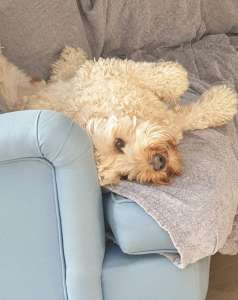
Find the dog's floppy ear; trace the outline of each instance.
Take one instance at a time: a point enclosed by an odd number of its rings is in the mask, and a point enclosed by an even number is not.
[[[117,121],[116,117],[111,116],[109,119],[103,118],[93,118],[88,121],[86,125],[86,129],[88,134],[92,139],[94,146],[94,153],[96,161],[98,174],[99,182],[101,186],[105,186],[111,184],[117,184],[120,180],[120,168],[113,168],[113,164],[114,162],[115,156],[112,155],[112,148],[114,144],[113,136],[114,128],[118,121]]]
[[[114,170],[106,170],[101,172],[99,166],[98,171],[99,184],[102,186],[106,186],[111,185],[118,184],[121,178],[120,177],[119,173]]]
[[[172,102],[181,96],[188,88],[189,84],[188,80],[187,71],[179,63],[168,61],[161,61],[156,63],[142,62],[137,62],[127,61],[130,65],[130,70],[133,76],[137,78],[140,83],[151,90],[158,95],[158,97],[167,102]]]
[[[95,117],[87,120],[86,125],[86,130],[88,134],[92,139],[96,133],[97,135],[97,132],[101,132],[102,133],[105,129],[106,118],[103,118]],[[98,138],[101,139],[101,137]]]

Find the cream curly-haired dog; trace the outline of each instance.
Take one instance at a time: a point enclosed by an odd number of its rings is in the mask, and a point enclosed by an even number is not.
[[[53,65],[51,77],[48,82],[35,82],[7,60],[2,54],[0,58],[0,94],[6,101],[9,110],[32,109],[49,109],[63,112],[84,127],[92,138],[94,145],[99,178],[101,185],[116,184],[121,178],[125,178],[143,183],[163,184],[168,182],[171,176],[181,174],[181,158],[176,146],[182,137],[184,131],[223,125],[229,121],[237,113],[237,96],[231,89],[223,85],[213,87],[204,93],[196,103],[184,106],[179,104],[179,98],[188,88],[187,72],[179,63],[161,61],[157,63],[135,62],[129,60],[111,59],[88,60],[84,52],[79,49],[65,48],[60,57],[59,61]]]

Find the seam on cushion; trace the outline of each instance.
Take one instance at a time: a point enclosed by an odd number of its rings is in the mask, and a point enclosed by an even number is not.
[[[91,148],[90,143],[88,148],[84,148],[86,149],[78,156],[77,156],[73,159],[66,162],[62,164],[60,164],[60,167],[63,167],[73,163],[78,160],[84,158],[84,156],[88,155],[89,152],[91,152]],[[54,163],[52,162],[51,162],[52,164]],[[93,158],[94,160],[94,157]]]
[[[39,111],[37,118],[36,125],[36,141],[37,139],[36,145],[39,153],[41,157],[47,160],[51,164],[54,166],[54,162],[63,150],[66,144],[70,137],[70,135],[74,126],[77,126],[72,119],[69,127],[67,136],[65,140],[55,155],[55,157],[51,159],[51,161],[48,160],[44,155],[41,150],[40,144],[39,133],[39,127],[40,117],[43,111]],[[74,159],[60,166],[63,166],[73,162],[78,159],[84,156],[85,153],[89,153],[87,152],[92,150],[90,149],[92,148],[90,143],[88,143],[87,148],[78,156]]]
[[[39,141],[39,122],[42,111],[39,111],[37,115],[36,126],[36,146],[41,157],[44,157],[41,151]]]
[[[60,149],[56,152],[55,157],[52,158],[52,164],[60,154],[68,140],[74,124],[73,123],[72,119],[71,121],[66,138],[62,144],[59,148]],[[45,157],[41,150],[40,144],[39,131],[39,125],[40,119],[42,112],[43,111],[40,111],[37,117],[36,130],[37,142],[37,146],[38,150],[42,157]]]
[[[62,228],[62,221],[61,217],[59,201],[58,194],[58,190],[56,176],[56,170],[54,166],[50,163],[49,162],[47,163],[51,165],[52,178],[54,191],[54,195],[55,213],[57,222],[58,236],[58,240],[61,263],[62,279],[64,295],[65,300],[68,300],[68,294],[66,282],[66,264],[64,250],[64,242]]]
[[[113,223],[114,224],[109,224],[110,229],[111,227],[112,233],[113,235],[117,244],[119,245],[120,244],[116,241],[120,240],[118,239],[119,235],[118,233],[118,229],[115,222],[115,215],[116,213],[114,207],[112,207],[110,216],[108,217],[107,218],[107,219],[113,221],[109,223]]]
[[[115,199],[114,196],[112,200],[116,205],[125,204],[137,204],[136,202],[126,198],[122,199],[117,199],[119,198]],[[118,194],[111,192],[115,195],[118,196]]]
[[[81,159],[90,152],[92,155],[92,145],[89,141],[86,146],[85,144],[85,149],[82,151],[80,151],[79,155],[78,155],[73,159],[67,162],[68,163],[61,164],[61,167],[72,163],[79,159]],[[75,126],[80,127],[73,121],[71,121],[71,125],[69,131],[69,133],[67,137],[56,155],[52,160],[52,164],[54,162],[63,150],[70,137],[72,131],[74,127]],[[81,127],[79,128],[82,130],[84,130]]]
[[[1,161],[0,162],[0,166],[3,165],[5,165],[17,162],[20,161],[18,162],[27,161],[25,162],[30,161],[36,161],[38,162],[52,167],[53,166],[48,160],[43,157],[23,157],[21,158],[17,158]]]
[[[59,149],[56,153],[54,158],[52,158],[52,162],[54,162],[60,154],[63,151],[64,147],[68,141],[71,135],[72,130],[74,125],[73,121],[71,119],[70,125],[68,131],[68,133],[64,141]]]
[[[122,200],[116,201],[118,200],[113,200],[115,203],[115,205],[128,204],[133,204],[138,205],[136,202],[128,200]]]
[[[44,157],[44,155],[41,150],[40,144],[39,133],[39,127],[40,117],[42,113],[42,111],[40,111],[37,117],[36,130],[37,142],[37,146],[38,150],[42,157]],[[52,160],[52,162],[54,161],[61,152],[63,149],[70,136],[70,132],[72,131],[73,125],[73,121],[71,120],[70,126],[68,131],[69,131],[67,136],[65,140],[62,144],[58,151],[56,152],[55,156]]]
[[[165,253],[179,254],[178,253],[176,249],[172,250],[173,249],[155,249],[157,250],[152,250],[140,251],[126,252],[122,251],[123,253],[131,255],[139,255],[152,254],[156,254],[163,255]],[[119,244],[118,246],[121,248]]]
[[[57,237],[59,249],[58,254],[59,254],[61,274],[62,278],[62,284],[64,295],[64,300],[68,300],[68,296],[66,284],[66,268],[64,251],[63,242],[63,236],[61,222],[60,210],[59,205],[57,189],[57,183],[55,173],[55,169],[52,163],[50,163],[47,159],[43,158],[39,158],[30,157],[26,158],[23,158],[10,160],[2,162],[0,162],[0,166],[18,162],[22,162],[33,161],[46,165],[50,168],[52,176],[53,192],[53,198],[54,208],[57,226]]]

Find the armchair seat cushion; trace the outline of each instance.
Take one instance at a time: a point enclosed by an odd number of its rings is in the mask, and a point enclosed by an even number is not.
[[[150,216],[135,202],[113,193],[108,193],[104,195],[104,211],[107,222],[112,231],[115,241],[120,247],[123,252],[129,254],[143,254],[160,252],[166,250],[166,252],[177,252],[167,232],[159,226],[159,224]]]
[[[160,255],[155,254],[143,255],[129,255],[122,253],[116,245],[108,246],[105,256],[102,275],[103,300],[149,300],[205,300],[207,292],[209,272],[210,261],[209,257],[203,259],[193,264],[182,270],[177,268],[167,259]]]

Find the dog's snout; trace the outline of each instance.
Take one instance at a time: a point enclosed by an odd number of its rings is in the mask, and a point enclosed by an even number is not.
[[[157,154],[153,156],[152,160],[152,164],[153,168],[155,171],[159,171],[163,169],[165,167],[166,163],[166,159],[163,155],[159,154]]]

